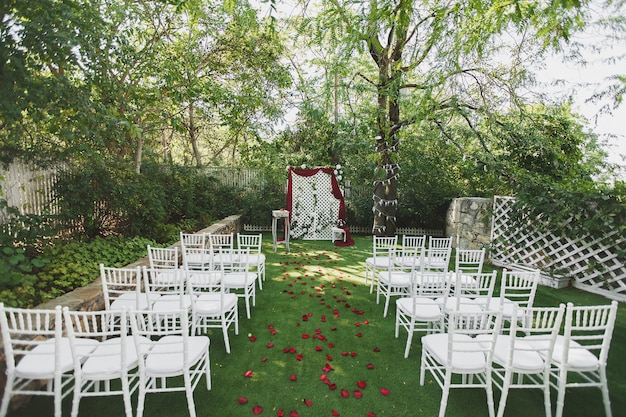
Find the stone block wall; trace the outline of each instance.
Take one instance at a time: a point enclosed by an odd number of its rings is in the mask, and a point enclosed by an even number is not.
[[[493,200],[488,198],[468,197],[453,199],[448,209],[446,221],[446,235],[452,237],[452,241],[453,247],[461,249],[479,249],[489,246],[490,242],[492,224],[492,218],[491,211],[493,204]]]
[[[71,310],[84,311],[102,310],[104,307],[104,301],[102,291],[102,284],[99,276],[93,282],[86,286],[44,303],[36,307],[38,309],[49,309],[53,310],[57,305],[66,306]],[[208,233],[223,234],[234,233],[235,235],[243,231],[243,223],[240,215],[232,215],[217,222],[204,229],[198,231],[198,233]],[[3,343],[0,343],[0,399],[3,393],[6,382],[6,369]],[[18,407],[29,399],[17,396],[11,402],[11,409]],[[147,256],[127,265],[130,267],[149,265],[148,257]],[[180,241],[170,247],[178,247],[180,252]],[[94,259],[94,262],[99,263],[98,259]],[[43,388],[43,380],[41,385]]]

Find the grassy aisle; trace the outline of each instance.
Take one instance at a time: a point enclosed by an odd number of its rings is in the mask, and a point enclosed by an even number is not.
[[[233,417],[254,415],[299,417],[326,416],[361,417],[376,416],[436,416],[442,392],[429,376],[424,387],[419,387],[419,337],[415,338],[409,359],[403,357],[406,333],[394,338],[395,307],[390,308],[388,317],[382,318],[383,304],[377,305],[364,282],[364,260],[371,251],[371,238],[357,237],[355,246],[336,248],[328,241],[292,241],[290,254],[281,247],[273,254],[270,241],[264,241],[264,251],[267,255],[267,277],[263,291],[257,291],[257,303],[250,320],[245,319],[244,309],[240,307],[240,334],[231,338],[231,355],[226,355],[220,331],[211,333],[211,364],[213,388],[209,393],[200,384],[195,393],[197,416]],[[613,341],[609,367],[614,416],[626,416],[625,345],[626,312],[621,308]],[[452,417],[488,415],[483,390],[452,390],[446,415]],[[600,416],[604,414],[599,390],[579,390],[566,395],[565,416]],[[539,390],[517,390],[510,393],[506,416],[543,416],[543,398]],[[182,393],[147,396],[144,416],[187,416],[186,400]],[[536,305],[553,305],[563,301],[579,303],[609,303],[606,299],[569,289],[558,291],[540,287]],[[123,416],[122,398],[113,397],[108,399],[87,399],[81,405],[81,416]],[[15,416],[53,415],[51,401],[37,399]],[[64,414],[69,415],[71,398],[64,403]]]

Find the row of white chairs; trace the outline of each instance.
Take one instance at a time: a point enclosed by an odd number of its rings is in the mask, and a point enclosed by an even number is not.
[[[73,394],[71,416],[78,417],[82,397],[122,395],[126,417],[142,417],[146,394],[176,391],[185,392],[190,417],[196,416],[193,392],[204,375],[208,391],[211,387],[209,352],[209,337],[191,334],[187,310],[156,311],[152,310],[135,311],[126,309],[94,311],[73,311],[57,306],[55,310],[9,308],[0,303],[0,329],[4,342],[7,370],[7,380],[0,410],[0,417],[7,415],[11,398],[16,395],[46,395],[54,398],[54,417],[62,417],[61,401],[69,394]],[[135,415],[131,402],[131,395],[138,390],[138,397]],[[47,390],[41,390],[32,384],[41,380],[47,381]]]
[[[483,388],[486,392],[489,417],[496,417],[493,392],[494,387],[502,392],[496,413],[498,417],[504,415],[510,389],[539,389],[543,392],[546,417],[552,417],[551,387],[556,390],[556,417],[563,417],[566,390],[571,388],[592,387],[599,388],[602,394],[606,417],[612,417],[606,371],[608,354],[617,313],[617,301],[608,305],[588,306],[575,306],[571,303],[557,307],[534,307],[518,308],[514,304],[509,328],[504,326],[503,310],[453,311],[449,313],[445,332],[427,334],[422,337],[422,350],[420,370],[420,386],[425,384],[427,371],[443,391],[438,417],[444,417],[450,390],[456,388]]]
[[[234,324],[235,334],[238,334],[238,300],[240,295],[248,303],[255,285],[255,274],[248,272],[232,272],[226,273],[220,269],[209,268],[205,270],[169,269],[149,268],[145,267],[123,268],[105,267],[102,263],[100,266],[105,310],[120,311],[131,308],[137,310],[168,311],[176,309],[182,309],[189,312],[192,334],[201,334],[210,328],[221,328],[223,336],[226,352],[230,354],[229,327]],[[235,293],[230,290],[239,289],[241,280],[246,280],[243,293]]]

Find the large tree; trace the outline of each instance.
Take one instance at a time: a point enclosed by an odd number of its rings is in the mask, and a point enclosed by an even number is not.
[[[315,18],[303,21],[316,29],[316,42],[323,38],[334,52],[335,66],[341,66],[363,53],[368,54],[373,65],[358,72],[360,79],[371,86],[376,102],[376,134],[374,142],[378,158],[379,175],[374,182],[373,233],[390,235],[395,233],[400,169],[397,163],[397,154],[401,146],[404,127],[417,123],[427,124],[438,130],[442,140],[454,143],[464,152],[463,144],[455,142],[454,131],[462,123],[473,135],[475,141],[491,155],[489,145],[478,127],[483,120],[494,118],[499,110],[514,107],[523,109],[527,65],[538,60],[547,51],[559,48],[571,35],[585,25],[588,2],[558,1],[552,2],[536,1],[484,0],[448,1],[434,0],[323,0]],[[475,158],[474,154],[466,153],[464,157]]]

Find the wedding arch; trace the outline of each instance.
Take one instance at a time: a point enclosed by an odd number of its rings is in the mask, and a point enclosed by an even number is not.
[[[301,169],[289,166],[289,172],[287,196],[287,208],[290,213],[290,237],[295,239],[316,240],[332,240],[332,228],[337,225],[338,220],[346,221],[346,212],[344,198],[335,174],[335,168],[320,167],[309,169]]]

